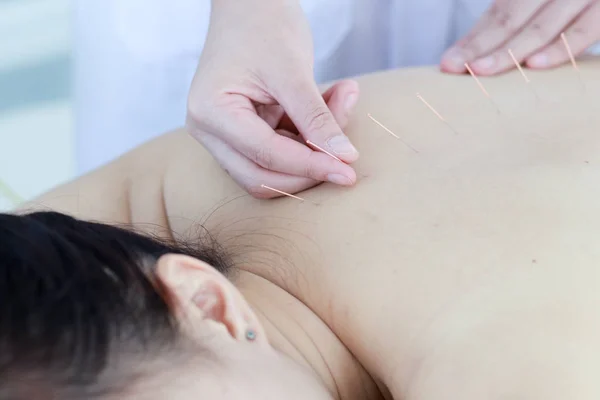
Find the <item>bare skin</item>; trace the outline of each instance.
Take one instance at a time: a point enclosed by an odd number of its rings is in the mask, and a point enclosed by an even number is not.
[[[360,182],[350,190],[325,184],[301,193],[307,202],[287,198],[263,201],[248,196],[192,138],[182,131],[163,136],[102,169],[54,190],[24,208],[47,207],[107,223],[131,223],[139,229],[195,240],[201,223],[229,250],[240,272],[233,280],[262,321],[273,346],[314,371],[337,399],[385,398],[406,399],[594,399],[600,397],[600,386],[596,374],[600,367],[600,298],[596,228],[600,215],[600,137],[592,99],[600,89],[600,60],[580,63],[585,92],[572,68],[528,74],[533,83],[530,89],[517,72],[483,82],[493,99],[491,104],[470,78],[442,75],[430,69],[396,71],[359,78],[362,96],[346,133],[362,154],[355,166]],[[365,114],[370,113],[417,150],[418,154],[373,123]],[[418,91],[448,121],[452,129],[437,119],[414,95]]]
[[[571,50],[577,57],[600,39],[600,31],[596,22],[600,13],[600,1],[593,0],[496,0],[467,35],[456,43],[442,58],[441,69],[451,73],[467,73],[464,63],[471,63],[471,68],[479,75],[495,75],[514,68],[515,64],[507,50],[511,50],[516,60],[534,69],[543,69],[552,68],[567,63],[570,59],[569,52],[561,36],[563,32]]]

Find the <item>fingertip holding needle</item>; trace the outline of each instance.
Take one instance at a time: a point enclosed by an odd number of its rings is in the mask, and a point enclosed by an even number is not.
[[[410,145],[388,128],[376,119],[369,113],[367,113],[367,116],[375,123],[383,129],[394,137],[399,140],[406,146],[412,150],[416,153],[420,152]]]
[[[319,146],[309,140],[307,140],[306,143],[320,151],[326,154],[336,160],[340,162],[344,162],[343,161],[330,152]]]

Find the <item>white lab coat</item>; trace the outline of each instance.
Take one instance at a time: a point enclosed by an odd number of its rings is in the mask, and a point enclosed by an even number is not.
[[[207,34],[211,0],[77,0],[75,32],[75,88],[76,144],[78,172],[83,173],[108,161],[158,134],[180,126],[184,123],[187,93]],[[466,32],[489,5],[492,0],[300,0],[312,28],[315,45],[315,78],[320,82],[385,69],[404,66],[436,64],[445,49]]]

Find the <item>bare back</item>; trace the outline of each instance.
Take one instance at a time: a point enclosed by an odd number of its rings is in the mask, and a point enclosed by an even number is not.
[[[300,194],[306,202],[286,198],[263,202],[244,195],[201,147],[181,131],[158,139],[112,165],[46,195],[38,203],[106,222],[129,222],[155,230],[159,225],[190,241],[197,237],[199,222],[228,249],[239,263],[285,288],[319,315],[374,377],[387,384],[396,399],[406,395],[421,399],[437,398],[452,390],[452,398],[487,398],[485,388],[505,389],[515,377],[526,376],[527,388],[518,393],[540,398],[598,398],[600,389],[592,372],[600,369],[600,323],[597,264],[600,258],[596,235],[600,212],[600,130],[594,102],[600,91],[600,61],[593,60],[580,64],[583,88],[573,68],[529,74],[532,83],[528,86],[517,72],[482,82],[491,98],[486,97],[470,76],[448,77],[430,69],[396,71],[360,77],[362,96],[348,133],[362,155],[356,167],[360,180],[355,188],[343,189],[325,184]],[[417,91],[441,115],[443,122],[416,95]],[[398,139],[371,120],[368,113],[397,135]]]

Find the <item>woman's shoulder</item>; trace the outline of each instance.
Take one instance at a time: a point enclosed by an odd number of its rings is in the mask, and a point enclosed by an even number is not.
[[[113,224],[132,224],[137,228],[155,233],[170,229],[169,215],[184,215],[209,209],[214,203],[216,199],[226,195],[227,186],[219,183],[226,176],[205,150],[185,130],[181,129],[161,136],[147,143],[106,165],[85,175],[60,185],[19,207],[15,212],[22,213],[43,210],[54,210],[84,219]]]

